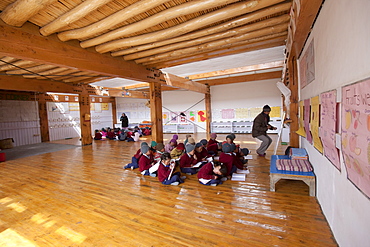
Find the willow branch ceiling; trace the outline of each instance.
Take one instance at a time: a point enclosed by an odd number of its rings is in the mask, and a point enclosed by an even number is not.
[[[81,49],[99,54],[105,57],[108,55],[119,60],[128,61],[124,64],[136,64],[135,69],[162,69],[184,77],[194,74],[214,71],[216,67],[206,61],[221,61],[225,58],[224,66],[217,66],[217,70],[227,69],[270,62],[275,58],[282,61],[276,54],[276,49],[282,52],[287,38],[290,15],[291,1],[275,0],[253,0],[249,1],[231,0],[122,0],[16,0],[0,1],[0,19],[8,26],[22,28],[28,21],[37,27],[41,37],[52,37],[67,44],[73,45],[77,42]],[[80,67],[69,63],[68,59],[62,64],[45,59],[45,62],[32,58],[12,56],[0,52],[0,72],[10,75],[21,75],[25,77],[40,79],[50,78],[68,83],[78,83],[89,84],[98,81],[122,76],[91,68],[86,65]],[[270,50],[272,55],[264,60],[255,52],[266,49],[266,55]],[[233,55],[242,54],[248,63],[241,60],[233,60]],[[182,69],[187,64],[187,72],[179,72],[173,68]],[[129,75],[130,79],[135,79],[135,75]],[[253,55],[257,56],[253,64]]]

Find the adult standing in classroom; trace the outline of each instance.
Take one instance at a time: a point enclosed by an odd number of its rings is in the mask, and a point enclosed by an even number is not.
[[[263,157],[267,154],[265,152],[268,148],[272,142],[272,139],[266,134],[267,130],[276,130],[277,128],[272,126],[269,124],[270,118],[269,113],[270,115],[271,110],[270,106],[266,105],[263,108],[262,112],[256,116],[253,123],[252,132],[252,137],[256,138],[262,141],[261,145],[260,146],[256,151],[258,155]]]
[[[122,128],[127,128],[129,123],[128,117],[127,117],[125,113],[122,113],[122,117],[121,115],[120,120],[122,123]]]

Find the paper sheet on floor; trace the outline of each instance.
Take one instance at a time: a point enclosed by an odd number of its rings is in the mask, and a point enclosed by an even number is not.
[[[253,159],[252,156],[252,155],[248,155],[244,156],[244,159],[249,159],[247,160],[251,159],[249,160]]]
[[[234,181],[245,181],[246,177],[246,176],[245,174],[241,174],[233,173],[231,180]]]
[[[245,170],[237,169],[236,173],[241,174],[249,174],[250,173],[249,170]]]

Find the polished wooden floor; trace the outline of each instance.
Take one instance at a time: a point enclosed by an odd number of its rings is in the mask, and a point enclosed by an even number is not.
[[[129,162],[133,153],[140,147],[140,143],[131,143],[115,141],[95,141],[93,145],[67,150],[33,156],[7,162],[0,163],[0,246],[337,246],[316,198],[308,196],[308,188],[303,182],[283,180],[278,183],[275,192],[269,192],[269,158],[273,151],[274,142],[268,151],[266,158],[256,157],[255,150],[258,144],[250,135],[239,134],[236,140],[241,146],[251,148],[254,159],[249,161],[250,173],[245,182],[228,181],[217,187],[204,186],[199,184],[195,175],[187,177],[185,183],[178,186],[164,186],[155,178],[141,176],[137,170],[125,170],[121,167]],[[278,148],[278,154],[283,154],[286,145]],[[75,139],[59,142],[73,144]],[[218,139],[223,140],[225,136],[220,134]],[[201,134],[196,139],[205,138]],[[164,135],[168,140],[171,135]],[[185,136],[180,135],[180,141]]]

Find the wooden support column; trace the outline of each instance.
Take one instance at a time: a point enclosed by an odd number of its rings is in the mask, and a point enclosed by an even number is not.
[[[297,61],[296,57],[291,57],[293,58],[288,60],[289,78],[289,87],[291,91],[291,95],[290,100],[291,98],[290,109],[290,117],[292,121],[290,124],[290,146],[295,147],[299,147],[299,135],[295,132],[297,131],[299,127],[298,112],[298,103],[299,99],[298,88],[298,78]]]
[[[39,94],[38,106],[39,110],[40,125],[41,141],[44,142],[48,142],[50,141],[49,132],[48,120],[47,109],[47,105],[45,97],[45,94],[41,93],[43,94]]]
[[[152,140],[157,142],[158,143],[163,143],[163,129],[162,110],[162,106],[161,87],[161,83],[157,82],[151,82],[153,83],[149,83],[150,95],[150,109],[151,113],[152,131]]]
[[[90,99],[89,95],[85,94],[79,94],[79,98],[80,116],[81,136],[81,144],[82,146],[87,145],[91,145],[92,143],[91,121],[90,104]]]
[[[115,98],[113,98],[112,105],[112,115],[113,121],[113,125],[114,127],[116,123],[117,125],[117,107]]]
[[[207,85],[208,91],[205,95],[205,101],[206,119],[206,127],[207,139],[210,139],[211,129],[212,114],[211,107],[211,100],[210,87],[211,86]]]

